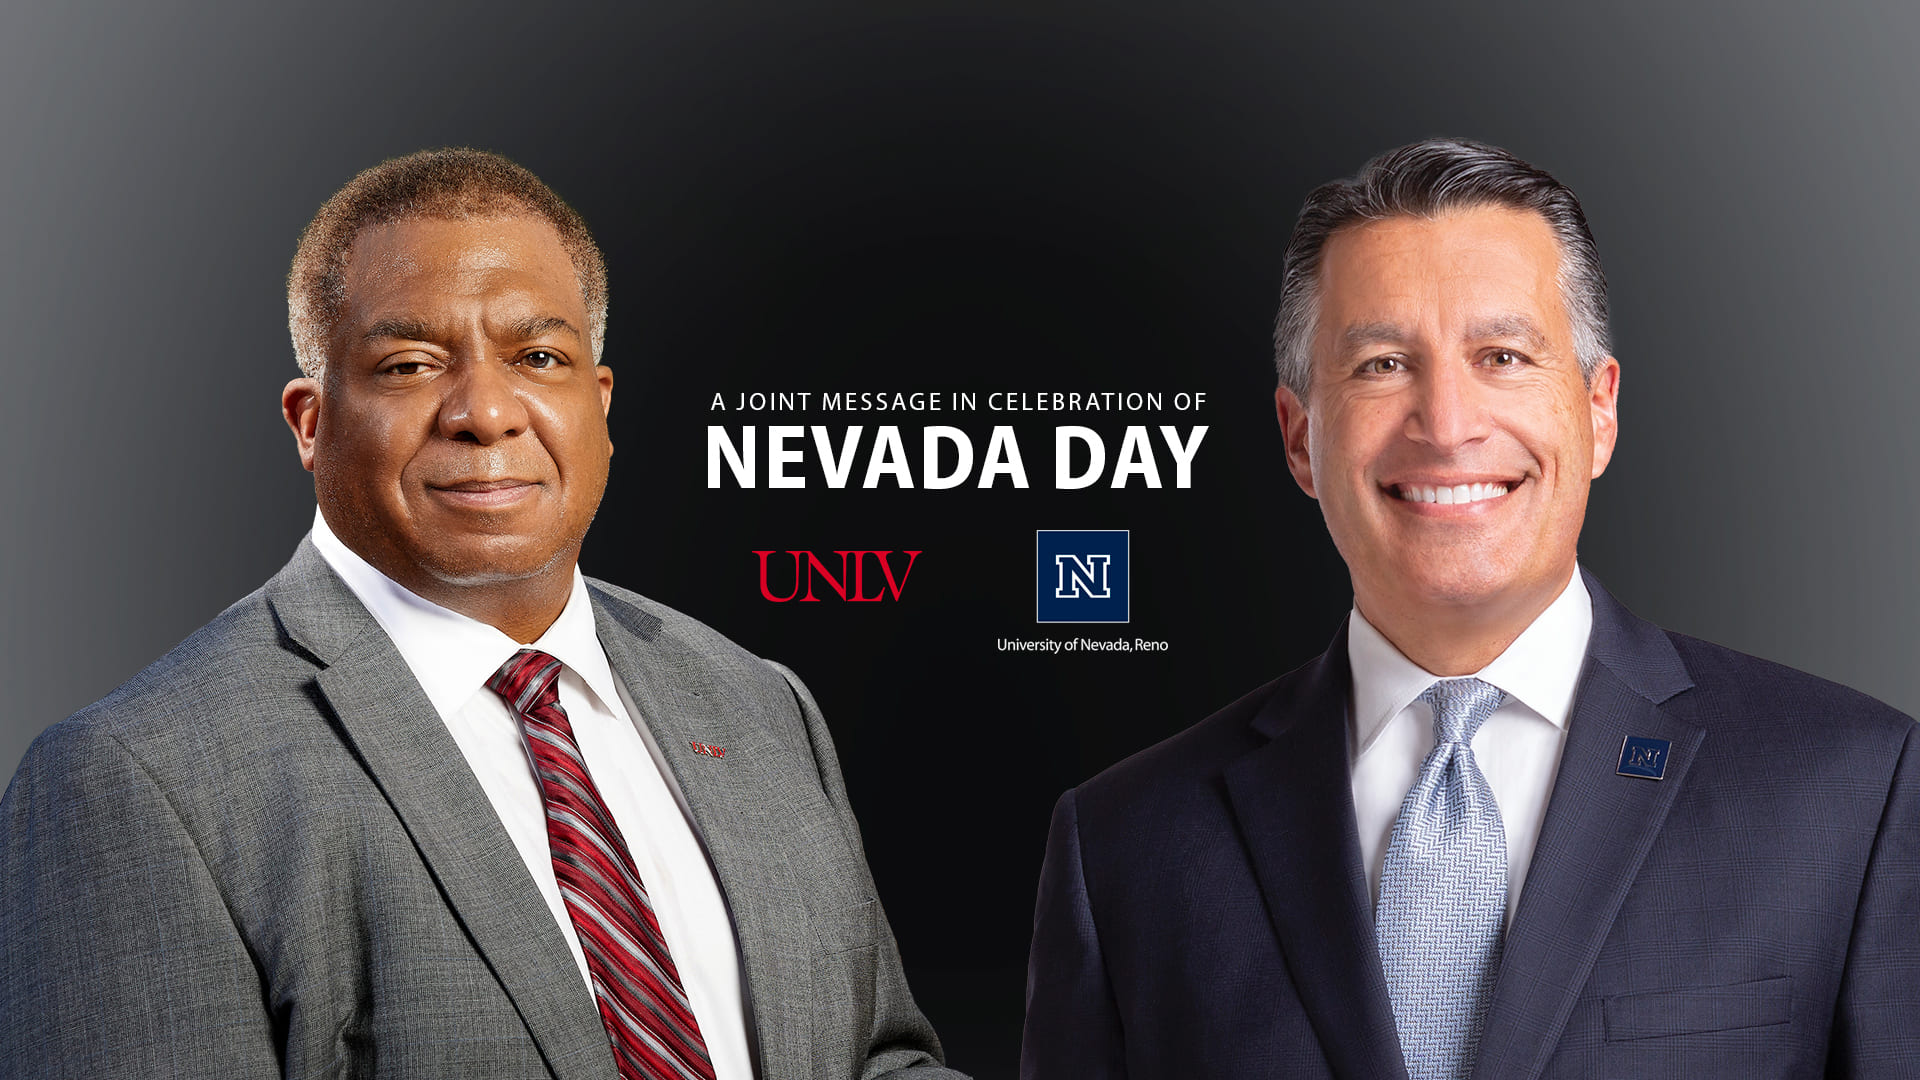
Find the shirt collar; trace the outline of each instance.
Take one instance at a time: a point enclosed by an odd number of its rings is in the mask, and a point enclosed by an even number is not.
[[[1577,567],[1567,587],[1501,655],[1474,675],[1506,691],[1511,700],[1560,728],[1567,726],[1592,626],[1592,602]],[[1353,756],[1365,753],[1389,722],[1440,678],[1409,660],[1355,609],[1349,616],[1348,644],[1353,683]]]
[[[311,535],[316,549],[383,628],[436,710],[444,718],[458,713],[504,663],[525,646],[548,653],[580,677],[610,711],[618,699],[612,672],[598,639],[591,603],[579,567],[574,567],[571,594],[560,616],[536,642],[523,646],[494,627],[424,599],[397,584],[350,549],[330,529],[317,509]]]

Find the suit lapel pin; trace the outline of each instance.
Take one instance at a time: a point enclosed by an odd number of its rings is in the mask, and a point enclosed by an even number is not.
[[[698,754],[722,759],[726,753],[726,748],[712,745],[697,741],[690,741],[691,748]]]
[[[1663,778],[1671,747],[1669,740],[1638,736],[1629,736],[1625,738],[1617,771],[1619,775],[1659,780]]]

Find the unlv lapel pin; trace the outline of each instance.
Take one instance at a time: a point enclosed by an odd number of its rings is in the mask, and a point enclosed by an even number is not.
[[[691,747],[695,753],[716,758],[722,758],[726,753],[726,748],[703,743],[698,741],[690,741]]]
[[[1670,740],[1628,735],[1624,740],[1622,752],[1617,771],[1619,775],[1659,780],[1663,778],[1671,747]]]

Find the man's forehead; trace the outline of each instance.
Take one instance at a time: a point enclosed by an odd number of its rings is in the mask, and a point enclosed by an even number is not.
[[[456,219],[421,217],[363,228],[351,248],[344,278],[344,304],[333,334],[338,345],[354,349],[365,343],[396,341],[449,342],[469,334],[477,326],[496,341],[530,341],[558,334],[577,342],[585,341],[586,315],[579,278],[554,226],[530,215]]]
[[[1502,207],[1478,207],[1431,217],[1395,217],[1342,229],[1329,240],[1321,268],[1321,327],[1337,344],[1366,345],[1435,329],[1444,322],[1449,336],[1485,338],[1518,336],[1543,341],[1563,329],[1564,315],[1559,279],[1560,250],[1550,227],[1539,214]]]
[[[415,217],[363,227],[347,250],[345,279],[349,290],[359,281],[426,275],[462,275],[507,270],[573,278],[573,265],[556,228],[544,219],[527,214],[459,218]]]

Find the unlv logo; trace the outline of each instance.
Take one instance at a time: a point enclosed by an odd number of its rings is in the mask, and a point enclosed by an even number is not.
[[[861,602],[899,601],[920,550],[900,551],[906,557],[904,565],[896,571],[897,560],[890,560],[895,551],[849,550],[831,552],[838,557],[838,573],[812,551],[787,551],[783,553],[768,550],[754,552],[759,558],[759,587],[764,598],[777,604],[791,601],[818,602],[829,593],[842,601]],[[785,595],[776,595],[770,579],[792,582]],[[773,558],[777,553],[791,557],[790,578],[785,559]],[[869,595],[865,582],[871,578],[875,583],[873,595]],[[815,595],[815,582],[822,584],[821,595]]]

